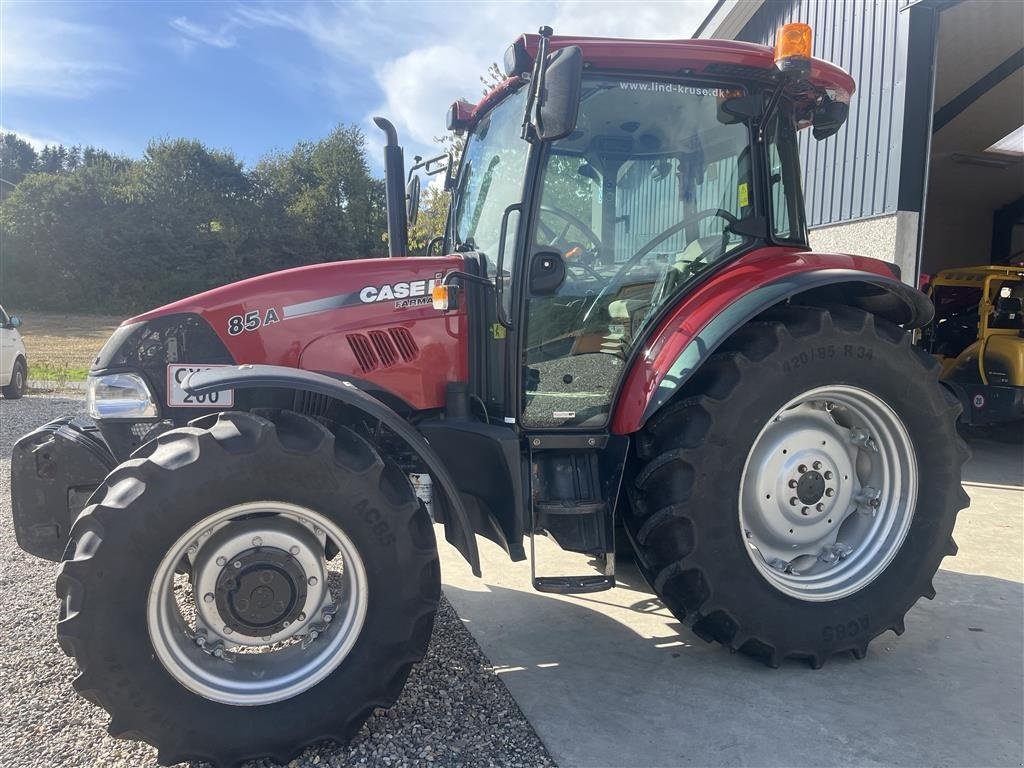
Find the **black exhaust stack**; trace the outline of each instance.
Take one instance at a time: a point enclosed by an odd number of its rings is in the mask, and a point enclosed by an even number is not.
[[[375,124],[385,133],[387,141],[385,148],[385,186],[387,217],[389,257],[406,256],[408,248],[408,232],[405,199],[405,182],[404,155],[402,147],[398,144],[397,131],[391,122],[384,118],[378,116],[373,118]]]

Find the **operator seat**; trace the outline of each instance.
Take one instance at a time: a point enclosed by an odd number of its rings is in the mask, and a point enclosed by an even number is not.
[[[648,316],[654,313],[667,296],[674,292],[688,268],[699,255],[722,240],[720,235],[713,235],[693,240],[681,251],[677,253],[675,259],[665,267],[649,298],[637,298],[633,297],[615,300],[610,303],[608,309],[610,321],[609,333],[602,344],[602,351],[622,355]]]

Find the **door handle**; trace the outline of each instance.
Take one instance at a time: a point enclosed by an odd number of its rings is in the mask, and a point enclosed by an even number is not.
[[[511,330],[512,324],[504,311],[503,300],[504,289],[503,278],[503,267],[506,244],[508,219],[513,211],[522,215],[522,203],[512,203],[505,208],[501,219],[499,236],[498,251],[495,268],[495,282],[496,314],[498,321],[505,327]]]

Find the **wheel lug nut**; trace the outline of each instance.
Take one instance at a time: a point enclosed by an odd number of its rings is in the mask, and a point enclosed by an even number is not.
[[[802,464],[798,466],[798,471],[802,474],[807,472],[807,466],[803,464]]]
[[[294,555],[298,555],[300,551],[299,547],[296,545],[292,545],[289,549],[290,554],[294,556]]]
[[[297,620],[301,622],[305,620],[306,619],[306,615],[303,611],[297,616]]]
[[[824,506],[821,502],[816,505],[816,510],[819,512],[823,511]]]
[[[796,488],[798,484],[796,480],[792,479],[788,481],[788,487],[792,488]]]
[[[223,634],[227,635],[232,633],[233,631],[230,627],[226,626],[224,626],[222,632],[223,630]]]
[[[814,462],[813,463],[813,468],[816,470],[820,470],[822,465],[820,461],[816,461]]]
[[[799,499],[796,497],[792,497],[790,500],[790,504],[793,506],[797,506],[798,502],[799,504]]]
[[[227,562],[226,558],[222,556],[218,556],[216,560],[216,564],[221,567],[223,567]]]
[[[206,593],[203,598],[206,603],[212,603],[215,599],[215,597],[213,593]]]
[[[263,541],[261,537],[257,536],[252,539],[252,543],[253,547],[261,547],[263,543]]]
[[[318,582],[318,580],[316,576],[310,576],[307,583],[311,586],[315,586]]]
[[[824,474],[824,478],[828,480],[832,479],[834,474],[830,471],[826,471]]]
[[[825,491],[825,495],[828,497],[833,497],[835,492],[832,488],[827,488]]]
[[[808,516],[809,509],[807,506],[803,506],[801,510],[801,514],[806,516],[807,514]]]
[[[236,569],[240,569],[242,565],[240,561],[234,561],[233,566]]]

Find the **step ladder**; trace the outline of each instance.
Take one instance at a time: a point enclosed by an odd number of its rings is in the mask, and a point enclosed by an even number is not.
[[[614,533],[607,500],[600,497],[600,480],[595,442],[583,440],[583,449],[567,450],[563,445],[550,451],[539,448],[536,442],[532,443],[531,453],[530,556],[532,586],[539,592],[561,594],[583,594],[603,591],[615,587]],[[537,572],[537,550],[535,540],[538,532],[546,532],[564,549],[597,558],[598,573],[583,575],[540,576]],[[560,498],[544,498],[550,494]]]

